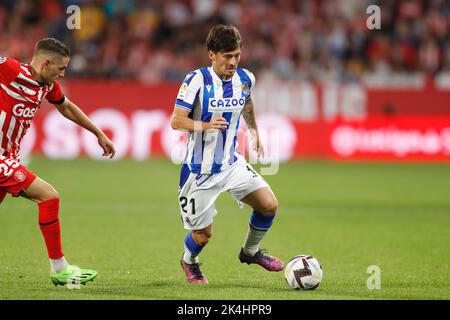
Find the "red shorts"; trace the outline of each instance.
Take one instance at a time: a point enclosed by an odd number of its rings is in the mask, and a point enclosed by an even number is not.
[[[27,189],[32,183],[36,179],[36,175],[18,162],[16,160],[2,156],[0,156],[0,202],[2,202],[8,192],[14,197],[18,197],[22,191]]]

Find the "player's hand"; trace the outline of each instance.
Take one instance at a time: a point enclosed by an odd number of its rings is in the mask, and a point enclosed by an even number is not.
[[[103,134],[102,134],[98,136],[98,144],[100,145],[104,152],[103,151],[103,156],[109,156],[110,159],[112,159],[115,155],[116,152],[113,144],[107,136]]]
[[[229,123],[227,122],[225,118],[221,117],[219,117],[212,120],[208,124],[207,130],[220,130],[222,131],[228,128]]]
[[[259,158],[263,158],[265,155],[264,149],[260,138],[258,132],[255,130],[250,130],[251,134],[252,145],[253,149],[257,154]]]

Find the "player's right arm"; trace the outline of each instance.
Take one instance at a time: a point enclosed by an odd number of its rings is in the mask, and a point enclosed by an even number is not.
[[[114,156],[116,151],[113,144],[103,131],[99,129],[79,107],[67,98],[63,96],[62,103],[54,104],[58,111],[66,118],[72,121],[78,125],[93,133],[98,139],[98,143],[103,150],[104,151],[103,156],[108,156],[111,160]]]
[[[173,112],[171,122],[172,129],[191,132],[202,132],[212,130],[224,130],[228,127],[228,123],[225,118],[221,117],[215,118],[209,122],[196,121],[192,120],[189,116],[190,111],[181,108],[175,107]]]

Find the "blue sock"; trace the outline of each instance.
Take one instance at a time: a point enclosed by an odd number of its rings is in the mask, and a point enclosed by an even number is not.
[[[184,243],[185,251],[183,257],[184,261],[189,264],[198,263],[198,256],[204,247],[204,246],[198,244],[194,241],[192,235],[192,231],[185,236]]]
[[[249,225],[254,229],[261,231],[266,231],[272,226],[274,218],[275,218],[275,213],[272,215],[264,215],[257,212],[253,211],[250,218]]]
[[[272,225],[275,216],[275,212],[273,215],[264,215],[253,211],[249,223],[249,228],[248,232],[243,248],[245,254],[252,256],[256,254],[260,248],[259,249],[259,245],[266,233]]]

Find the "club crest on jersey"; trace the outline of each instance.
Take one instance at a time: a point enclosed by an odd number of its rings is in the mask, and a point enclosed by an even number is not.
[[[18,170],[14,175],[14,179],[18,182],[20,183],[24,181],[25,181],[26,177],[26,175],[24,171],[20,170]]]
[[[249,96],[250,94],[249,86],[247,82],[244,82],[242,85],[242,92],[245,97]]]
[[[210,98],[208,104],[208,112],[226,112],[241,111],[245,104],[245,99],[246,98],[243,97],[239,98]]]

